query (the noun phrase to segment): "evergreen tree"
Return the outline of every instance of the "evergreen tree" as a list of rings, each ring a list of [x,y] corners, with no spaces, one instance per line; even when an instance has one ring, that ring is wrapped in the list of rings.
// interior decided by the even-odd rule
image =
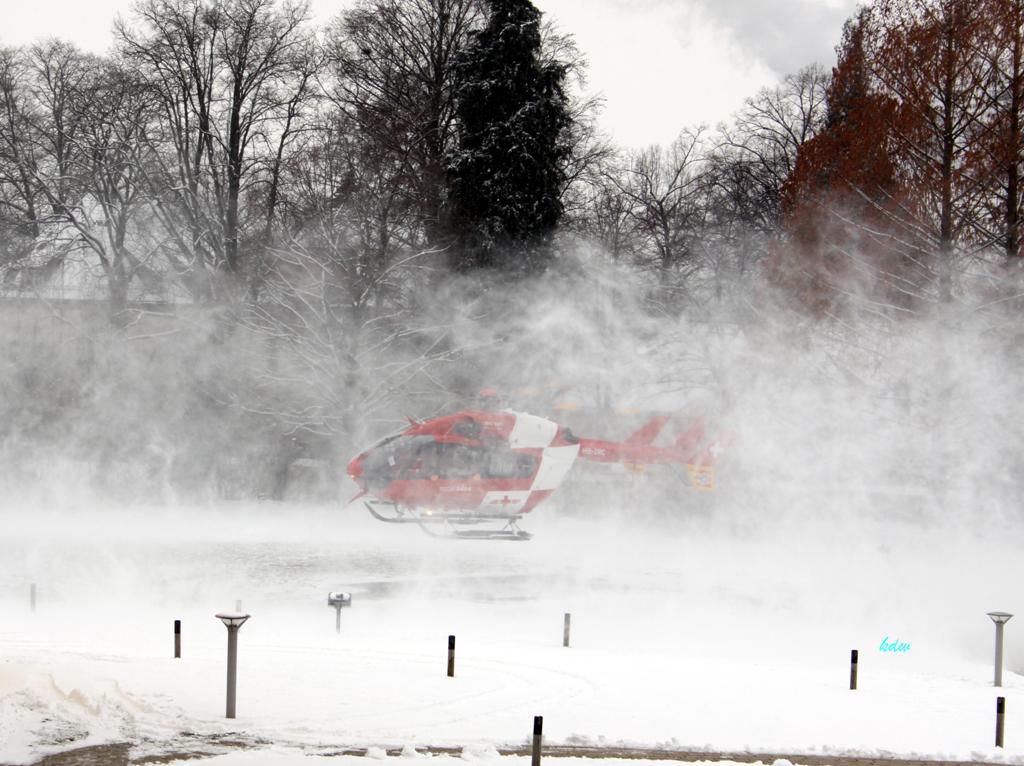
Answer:
[[[541,54],[540,12],[527,0],[489,0],[488,24],[473,36],[455,64],[456,117],[459,133],[458,148],[449,167],[453,220],[459,239],[453,265],[461,269],[495,266],[526,271],[537,271],[551,258],[550,239],[563,213],[561,194],[566,183],[565,164],[569,156],[568,130],[572,122],[564,89],[566,66],[543,61]]]

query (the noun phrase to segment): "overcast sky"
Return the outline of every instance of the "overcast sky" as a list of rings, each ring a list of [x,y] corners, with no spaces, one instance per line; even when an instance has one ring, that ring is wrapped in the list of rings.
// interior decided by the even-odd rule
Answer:
[[[562,31],[573,33],[590,62],[590,86],[605,96],[604,126],[619,144],[633,146],[670,142],[685,125],[701,123],[714,124],[729,117],[748,95],[815,60],[831,67],[844,20],[853,12],[857,0],[534,0],[537,7],[556,20]],[[132,0],[26,0],[5,9],[0,35],[1,44],[23,44],[48,34],[69,39],[89,50],[102,53],[109,46],[111,22],[116,13],[127,14]],[[312,0],[318,20],[327,20],[346,4],[344,0]]]

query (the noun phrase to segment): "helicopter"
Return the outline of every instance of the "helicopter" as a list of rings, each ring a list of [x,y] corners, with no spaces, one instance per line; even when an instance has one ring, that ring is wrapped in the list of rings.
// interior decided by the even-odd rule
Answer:
[[[670,447],[652,444],[672,416],[656,414],[623,442],[577,437],[571,429],[547,418],[513,410],[467,410],[418,422],[408,418],[408,427],[379,441],[349,461],[348,474],[361,490],[350,502],[361,500],[372,515],[383,523],[417,524],[430,535],[470,539],[528,540],[532,535],[517,526],[521,519],[554,493],[578,460],[621,465],[637,474],[650,464],[674,464],[684,467],[689,483],[699,491],[712,491],[715,485],[715,465],[731,437],[727,433],[708,440],[702,418],[695,418]]]

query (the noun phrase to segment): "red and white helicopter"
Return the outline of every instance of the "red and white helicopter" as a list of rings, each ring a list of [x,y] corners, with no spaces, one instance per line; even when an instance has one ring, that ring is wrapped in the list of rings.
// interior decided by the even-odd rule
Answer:
[[[609,464],[620,463],[634,472],[649,464],[674,464],[684,467],[692,487],[706,492],[715,488],[715,465],[729,438],[725,434],[709,441],[701,418],[695,419],[670,447],[652,445],[671,415],[655,415],[625,441],[617,442],[577,437],[571,430],[549,419],[512,410],[492,411],[471,409],[421,422],[410,420],[407,429],[385,438],[350,461],[347,473],[362,491],[352,500],[361,499],[376,519],[392,523],[415,523],[433,535],[432,527],[440,523],[448,536],[467,538],[525,540],[532,536],[518,528],[518,522],[557,489],[578,459]]]

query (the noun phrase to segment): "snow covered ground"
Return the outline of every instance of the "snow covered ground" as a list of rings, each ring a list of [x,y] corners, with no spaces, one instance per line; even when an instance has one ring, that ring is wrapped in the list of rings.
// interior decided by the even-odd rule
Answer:
[[[992,688],[993,628],[986,611],[1022,609],[1024,573],[1017,528],[982,531],[953,522],[937,525],[861,515],[804,514],[758,521],[756,514],[664,525],[626,513],[570,518],[545,505],[524,525],[536,538],[523,544],[429,539],[419,529],[381,525],[357,509],[269,504],[99,512],[85,505],[56,510],[5,507],[0,545],[0,763],[28,763],[47,753],[103,742],[131,742],[134,755],[214,749],[219,739],[264,743],[263,748],[219,756],[212,764],[316,763],[305,756],[351,748],[408,748],[431,746],[463,748],[470,760],[497,761],[494,748],[528,744],[534,715],[544,715],[545,743],[802,754],[893,754],[1024,763],[1024,676],[1024,626],[1007,625],[1007,668],[1001,693]],[[226,631],[213,613],[234,608],[237,599],[252,617],[239,634],[238,719],[223,719]],[[354,593],[338,634],[325,595],[333,589]],[[995,697],[1007,697],[1006,749],[994,749]],[[850,649],[860,649],[860,690],[848,690]],[[445,677],[448,634],[457,635],[456,678]],[[183,622],[183,658],[172,658],[174,619]],[[572,613],[572,647],[562,648],[563,613]],[[906,652],[880,652],[884,639],[911,644]],[[37,583],[36,612],[29,605],[29,584]]]
[[[307,751],[272,746],[264,749],[235,751],[231,753],[212,757],[202,762],[214,766],[366,766],[377,761],[386,766],[387,762],[403,766],[428,763],[432,766],[489,766],[526,766],[531,762],[528,756],[502,756],[494,748],[466,748],[458,756],[427,754],[410,747],[403,750],[399,756],[391,756],[379,749],[371,750],[366,756],[340,755],[333,754],[319,755]],[[594,763],[592,759],[572,757],[545,757],[542,762],[547,766],[577,766]],[[601,758],[600,766],[636,766],[637,760],[619,758]],[[693,761],[694,766],[739,766],[739,762],[724,760]],[[786,759],[775,759],[771,766],[791,766],[791,762]],[[183,759],[170,762],[180,764],[189,763]]]

